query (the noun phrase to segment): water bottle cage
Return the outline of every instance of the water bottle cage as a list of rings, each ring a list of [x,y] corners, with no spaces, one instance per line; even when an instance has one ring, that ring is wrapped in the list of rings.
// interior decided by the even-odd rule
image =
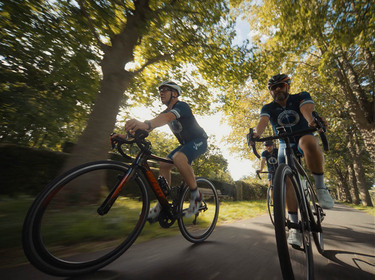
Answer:
[[[163,176],[159,176],[158,178],[158,182],[163,192],[166,196],[169,195],[170,191],[170,188],[166,180]]]

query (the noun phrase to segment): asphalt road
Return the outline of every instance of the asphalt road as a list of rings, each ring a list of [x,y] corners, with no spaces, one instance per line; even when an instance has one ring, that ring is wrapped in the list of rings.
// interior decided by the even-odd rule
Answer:
[[[264,216],[217,227],[209,239],[202,244],[196,245],[189,243],[180,235],[150,241],[132,246],[123,256],[98,272],[76,278],[83,280],[89,279],[128,280],[158,279],[169,280],[186,280],[253,279],[281,279],[281,275],[276,248],[273,228],[268,216]],[[324,221],[325,256],[319,255],[314,246],[315,279],[341,279],[375,280],[375,217],[342,205],[336,205],[332,210],[326,210],[327,215]],[[38,271],[29,264],[16,267],[0,270],[0,279],[8,280],[49,279],[65,279],[49,276]]]

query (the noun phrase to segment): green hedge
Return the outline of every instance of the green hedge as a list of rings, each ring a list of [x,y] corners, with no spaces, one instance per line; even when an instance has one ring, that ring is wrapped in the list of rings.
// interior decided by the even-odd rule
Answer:
[[[7,144],[2,144],[0,147],[0,194],[5,195],[14,196],[20,194],[29,194],[34,195],[38,193],[53,179],[57,176],[69,154],[60,152],[55,152],[47,150],[35,149]],[[235,198],[238,191],[238,185],[242,184],[242,200],[264,199],[266,195],[265,187],[260,185],[250,185],[243,182],[238,182],[234,185],[214,180],[211,181],[222,194]],[[178,172],[172,172],[172,186],[180,185],[181,177]],[[112,153],[108,156],[114,160],[123,161],[123,158],[117,154]],[[152,169],[156,177],[158,173],[157,163],[151,163]]]
[[[34,149],[12,145],[0,145],[0,182],[1,180],[0,194],[14,195],[22,193],[31,194],[36,194],[50,181],[57,176],[68,154]]]

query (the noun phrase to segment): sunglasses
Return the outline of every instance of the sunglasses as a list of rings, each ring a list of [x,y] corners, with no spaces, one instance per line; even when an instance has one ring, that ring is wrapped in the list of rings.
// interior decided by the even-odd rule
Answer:
[[[171,91],[171,89],[167,87],[164,87],[159,90],[160,93],[164,92]]]
[[[278,84],[272,85],[270,88],[271,91],[273,91],[277,89],[278,88],[282,89],[288,85],[285,83],[280,83]]]

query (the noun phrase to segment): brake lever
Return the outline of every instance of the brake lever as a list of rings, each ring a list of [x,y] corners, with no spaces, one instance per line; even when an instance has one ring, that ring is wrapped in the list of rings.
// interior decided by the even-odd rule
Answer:
[[[116,133],[112,132],[110,135],[110,141],[112,149],[114,149],[116,145],[115,142],[115,140],[111,137]]]
[[[322,132],[326,132],[326,128],[321,117],[320,117],[316,111],[313,111],[312,114],[314,118],[315,123],[317,124],[318,128],[322,130]]]
[[[312,114],[314,118],[314,120],[317,124],[317,125],[321,130],[319,131],[318,129],[318,132],[320,136],[323,146],[323,147],[325,151],[329,151],[329,144],[326,136],[325,133],[327,131],[326,127],[323,122],[322,118],[320,117],[316,111],[313,111]]]
[[[253,128],[249,128],[249,133],[245,136],[247,136],[247,140],[248,146],[251,146],[254,154],[255,154],[257,158],[260,158],[260,156],[257,151],[256,149],[255,142],[255,138],[253,137],[254,131],[254,129]],[[252,142],[252,144],[249,143]]]

